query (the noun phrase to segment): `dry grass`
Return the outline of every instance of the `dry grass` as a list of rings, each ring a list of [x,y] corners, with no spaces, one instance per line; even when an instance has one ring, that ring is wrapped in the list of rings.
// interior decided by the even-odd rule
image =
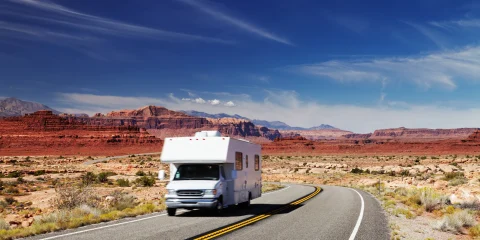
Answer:
[[[124,208],[122,211],[112,208],[104,210],[98,209],[85,205],[69,210],[59,210],[49,214],[39,217],[37,217],[33,225],[25,228],[7,229],[0,230],[0,239],[10,239],[29,236],[61,230],[75,228],[86,225],[114,220],[127,217],[132,217],[149,213],[161,211],[165,209],[165,205],[163,201],[155,202],[142,204],[131,208]]]
[[[273,191],[284,188],[285,186],[279,183],[263,183],[262,186],[262,193],[264,193],[268,192]]]
[[[464,227],[471,227],[475,225],[476,223],[475,216],[468,211],[467,210],[463,210],[461,211],[455,212],[455,213],[444,216],[443,219],[438,222],[436,228],[442,231],[447,231],[455,233],[461,233]]]

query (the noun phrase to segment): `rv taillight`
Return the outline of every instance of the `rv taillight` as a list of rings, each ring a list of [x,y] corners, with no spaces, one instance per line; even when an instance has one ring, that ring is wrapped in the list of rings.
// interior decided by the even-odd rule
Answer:
[[[222,138],[222,140],[225,140],[225,138]]]
[[[203,140],[205,140],[204,138]]]

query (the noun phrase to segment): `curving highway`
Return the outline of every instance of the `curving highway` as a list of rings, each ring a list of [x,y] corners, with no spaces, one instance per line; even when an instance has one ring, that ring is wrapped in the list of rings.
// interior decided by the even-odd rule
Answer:
[[[265,194],[260,198],[253,200],[250,209],[230,208],[223,216],[216,216],[204,211],[197,210],[178,212],[176,217],[169,217],[164,213],[153,214],[106,223],[92,225],[76,229],[35,236],[30,239],[209,239],[213,238],[220,239],[342,239],[350,240],[357,239],[373,240],[390,238],[388,222],[378,201],[370,195],[359,190],[333,186],[321,186],[322,192],[315,194],[316,188],[312,186],[289,184],[285,189]]]

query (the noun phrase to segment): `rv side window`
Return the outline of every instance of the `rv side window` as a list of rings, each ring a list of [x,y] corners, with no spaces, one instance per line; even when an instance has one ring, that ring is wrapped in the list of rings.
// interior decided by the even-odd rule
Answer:
[[[260,162],[259,155],[255,155],[254,163],[255,171],[258,171],[260,167]]]
[[[235,170],[241,170],[239,171],[243,170],[243,154],[240,152],[236,152],[235,155]]]
[[[248,168],[249,164],[248,159],[248,155],[246,155],[246,168]]]

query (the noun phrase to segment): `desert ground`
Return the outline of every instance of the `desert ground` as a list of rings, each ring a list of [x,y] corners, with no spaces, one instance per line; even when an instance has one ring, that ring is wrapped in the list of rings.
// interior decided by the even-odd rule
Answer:
[[[389,155],[377,156],[345,155],[292,156],[278,155],[264,155],[262,160],[264,191],[276,190],[280,185],[273,182],[287,182],[326,185],[338,185],[363,189],[376,197],[382,204],[389,219],[392,239],[474,239],[480,237],[480,155],[447,155],[423,156]],[[164,210],[164,198],[166,182],[155,178],[159,168],[168,171],[168,165],[160,163],[158,154],[151,155],[129,155],[124,157],[103,161],[106,156],[12,156],[0,157],[1,174],[0,217],[0,231],[2,238],[11,238],[75,227],[89,224]],[[96,159],[102,160],[92,164],[84,164]]]

